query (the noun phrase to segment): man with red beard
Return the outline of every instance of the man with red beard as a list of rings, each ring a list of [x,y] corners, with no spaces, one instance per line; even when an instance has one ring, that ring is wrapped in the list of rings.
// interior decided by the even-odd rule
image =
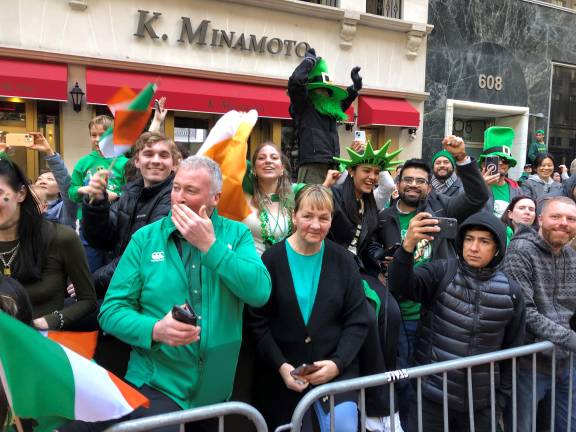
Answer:
[[[337,122],[344,122],[347,118],[345,112],[356,98],[362,87],[362,79],[359,73],[360,67],[354,67],[351,72],[352,85],[345,90],[333,84],[328,73],[327,65],[324,59],[317,57],[314,49],[310,48],[306,53],[304,59],[295,69],[288,81],[288,94],[291,102],[289,112],[294,121],[296,135],[298,140],[299,152],[299,161],[298,182],[323,184],[329,169],[336,167],[333,158],[339,156],[339,137],[337,127]]]
[[[531,343],[537,340],[548,340],[557,345],[555,371],[556,377],[552,378],[552,352],[545,353],[538,358],[536,378],[536,403],[545,398],[552,388],[552,380],[556,382],[555,407],[555,431],[567,431],[567,414],[569,410],[569,389],[576,390],[576,373],[570,371],[570,353],[576,352],[576,332],[570,328],[570,319],[576,311],[576,252],[569,246],[569,242],[576,236],[576,203],[569,198],[560,196],[545,199],[539,221],[540,228],[539,233],[527,226],[522,226],[510,242],[504,265],[504,271],[520,284],[526,301],[526,342]],[[532,358],[521,358],[518,377],[517,404],[518,431],[532,431]],[[572,398],[572,425],[576,424],[576,398]]]

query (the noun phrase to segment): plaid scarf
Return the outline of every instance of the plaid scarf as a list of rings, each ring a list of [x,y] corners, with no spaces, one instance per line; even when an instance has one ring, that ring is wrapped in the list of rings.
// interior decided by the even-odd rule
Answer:
[[[432,176],[432,180],[431,183],[434,189],[437,193],[442,194],[446,192],[454,183],[457,179],[457,175],[454,171],[453,173],[447,180],[443,182],[439,180],[434,176]]]

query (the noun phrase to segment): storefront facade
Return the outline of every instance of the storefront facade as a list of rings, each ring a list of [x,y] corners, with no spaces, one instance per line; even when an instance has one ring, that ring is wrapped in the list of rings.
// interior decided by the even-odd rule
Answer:
[[[46,133],[54,147],[61,152],[68,167],[72,168],[79,158],[90,151],[87,124],[94,115],[106,111],[105,104],[114,91],[123,84],[138,90],[151,80],[158,83],[157,97],[166,96],[169,113],[165,126],[166,134],[196,150],[219,115],[231,109],[258,109],[260,120],[251,137],[250,145],[270,139],[290,150],[292,124],[288,112],[287,79],[310,45],[328,61],[332,81],[341,86],[351,85],[350,69],[357,64],[363,68],[364,88],[349,118],[366,129],[368,137],[380,145],[387,139],[405,148],[404,156],[419,156],[421,148],[427,36],[431,29],[427,22],[427,0],[384,1],[386,7],[378,9],[371,2],[348,0],[313,3],[295,0],[198,0],[185,2],[174,0],[158,1],[140,0],[11,1],[3,10],[0,22],[0,131],[40,130]],[[25,164],[28,175],[33,177],[41,167],[41,161],[31,150],[20,150],[19,163]],[[79,113],[73,109],[69,93],[76,83],[86,93]],[[339,126],[342,147],[352,142],[353,128],[351,124]],[[48,65],[61,73],[51,81],[41,69]],[[392,2],[395,8],[386,13],[401,19],[366,13],[366,8],[384,13]],[[45,95],[41,90],[48,87],[57,94]]]
[[[513,154],[520,163],[511,173],[514,178],[520,175],[528,146],[533,139],[536,130],[544,128],[549,150],[559,163],[569,164],[576,155],[576,52],[573,48],[575,42],[576,14],[573,4],[559,1],[519,0],[430,0],[429,5],[429,22],[436,26],[429,37],[426,88],[430,95],[425,105],[423,151],[424,158],[430,158],[440,147],[441,138],[450,132],[462,136],[469,143],[472,154],[477,155],[482,151],[483,132],[488,126],[499,125],[514,127],[516,133]]]

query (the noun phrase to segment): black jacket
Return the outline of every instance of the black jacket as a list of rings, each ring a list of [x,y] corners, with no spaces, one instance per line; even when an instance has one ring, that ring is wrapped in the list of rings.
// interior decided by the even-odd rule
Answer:
[[[335,381],[358,377],[359,369],[357,354],[366,336],[368,329],[368,312],[359,274],[351,254],[329,240],[325,240],[325,246],[319,283],[312,312],[307,325],[304,323],[296,296],[287,257],[285,240],[275,245],[262,254],[262,259],[271,276],[272,290],[268,303],[260,308],[247,307],[246,322],[254,338],[258,355],[256,364],[257,380],[255,387],[256,404],[266,418],[271,430],[290,421],[291,414],[303,394],[287,389],[278,371],[281,365],[286,362],[296,367],[302,364],[322,360],[333,360],[341,371]]]
[[[130,241],[132,234],[142,227],[158,220],[167,215],[171,209],[171,193],[174,174],[172,174],[162,182],[146,188],[141,177],[125,185],[123,193],[117,201],[111,205],[107,199],[90,204],[89,199],[85,198],[82,204],[82,227],[85,238],[92,247],[103,250],[113,251],[113,260],[94,272],[93,276],[99,298],[104,295],[120,257]]]
[[[430,262],[414,268],[413,255],[399,247],[389,268],[389,281],[391,289],[410,299],[423,303],[422,317],[415,349],[415,364],[422,365],[450,360],[520,346],[524,343],[525,323],[525,304],[520,286],[499,270],[506,248],[505,228],[497,218],[488,212],[480,212],[467,219],[459,229],[458,250],[461,255],[463,236],[469,226],[481,226],[493,233],[498,240],[498,253],[486,268],[475,269],[467,265],[463,258]],[[463,369],[448,373],[448,401],[450,409],[463,412],[467,411],[467,370]],[[480,410],[490,405],[490,367],[486,364],[472,369],[474,408]],[[511,391],[512,376],[509,362],[496,364],[495,377],[498,395],[498,408],[502,409]],[[443,386],[442,374],[436,374],[423,379],[422,389],[424,397],[442,404]]]
[[[347,249],[355,237],[357,225],[350,218],[347,214],[344,203],[344,191],[345,183],[331,187],[333,196],[334,208],[332,221],[330,230],[327,237]],[[368,211],[366,211],[362,221],[362,227],[357,247],[356,261],[361,271],[374,275],[378,275],[373,270],[377,264],[370,262],[365,262],[371,258],[366,252],[368,247],[377,227],[377,211],[375,206],[371,217]],[[374,222],[372,224],[368,221],[372,217]],[[348,178],[345,182],[351,182],[352,178]]]
[[[455,218],[461,223],[468,217],[481,210],[491,195],[476,164],[472,162],[465,165],[457,165],[457,174],[461,180],[464,188],[464,193],[452,197],[442,194],[437,194],[433,189],[429,194],[425,202],[423,211],[430,212],[433,216]],[[381,211],[379,215],[379,221],[375,236],[376,242],[372,242],[369,246],[369,255],[375,260],[382,248],[386,249],[402,241],[396,204]],[[437,239],[432,242],[432,260],[457,257],[452,241],[444,239]]]
[[[321,114],[316,110],[308,97],[308,75],[313,67],[313,63],[305,59],[295,69],[288,82],[288,92],[291,103],[289,110],[290,114],[294,121],[296,130],[296,134],[299,144],[299,165],[315,163],[334,165],[333,156],[339,156],[339,139],[336,120],[332,117]],[[341,102],[342,110],[346,111],[358,95],[356,90],[351,86],[347,88],[348,97]]]

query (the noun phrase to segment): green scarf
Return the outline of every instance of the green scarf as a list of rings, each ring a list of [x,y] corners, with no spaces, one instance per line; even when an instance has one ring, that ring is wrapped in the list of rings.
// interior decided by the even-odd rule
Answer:
[[[348,119],[348,117],[343,111],[341,105],[341,101],[335,99],[331,97],[327,97],[314,91],[309,91],[309,97],[316,110],[320,113],[326,115],[335,119],[338,121],[344,121]]]

